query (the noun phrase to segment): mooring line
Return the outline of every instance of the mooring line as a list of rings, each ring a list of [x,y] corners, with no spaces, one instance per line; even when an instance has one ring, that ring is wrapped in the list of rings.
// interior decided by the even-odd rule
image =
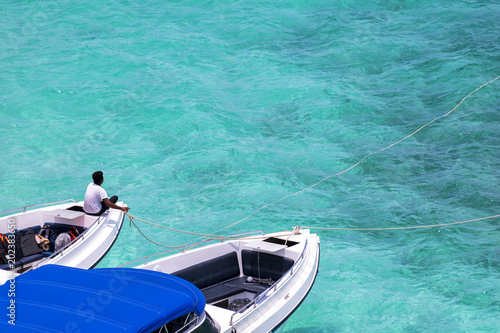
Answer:
[[[236,225],[246,220],[255,215],[262,210],[286,199],[297,195],[305,191],[315,187],[329,179],[343,174],[358,166],[371,156],[379,153],[389,149],[413,136],[429,125],[440,119],[449,115],[457,109],[463,102],[477,91],[499,79],[500,79],[500,76],[499,76],[483,84],[472,91],[463,98],[453,109],[423,125],[412,133],[401,139],[385,147],[374,152],[369,153],[362,158],[356,163],[344,170],[335,174],[327,176],[316,183],[300,190],[292,194],[290,194],[279,199],[264,205],[253,212],[249,215],[229,225],[216,230],[212,233],[216,233],[220,231]]]
[[[300,226],[300,228],[305,229],[312,229],[329,230],[352,231],[384,231],[399,230],[418,229],[431,228],[462,224],[474,222],[484,220],[496,218],[500,217],[500,213],[499,215],[495,215],[487,217],[480,218],[469,220],[464,221],[447,223],[430,225],[419,226],[399,227],[375,228],[341,228],[331,227],[333,228],[327,227],[318,227]]]
[[[297,195],[307,190],[315,187],[329,179],[343,174],[358,166],[371,156],[389,149],[413,136],[426,127],[440,119],[449,115],[453,112],[468,98],[476,92],[486,86],[500,79],[500,75],[476,88],[468,94],[452,109],[446,113],[436,118],[425,124],[410,134],[399,140],[385,147],[366,155],[357,162],[348,168],[338,173],[327,176],[314,184],[262,206],[247,216],[235,222],[208,234],[189,232],[171,228],[138,219],[127,213],[126,214],[130,219],[130,224],[133,224],[146,239],[153,243],[166,248],[176,248],[192,244],[188,243],[182,245],[172,246],[166,246],[153,241],[144,234],[133,221],[134,219],[151,225],[172,231],[196,235],[203,237],[218,239],[230,238],[232,236],[225,236],[213,235],[220,231],[236,225],[246,220],[255,215],[264,209],[286,199]],[[359,231],[380,231],[399,230],[418,229],[440,227],[467,223],[496,218],[500,217],[500,215],[496,215],[487,217],[464,221],[430,225],[421,226],[399,227],[377,228],[340,228],[318,227],[305,227],[301,226],[301,228],[311,229],[330,230]]]
[[[166,229],[172,231],[195,235],[206,237],[218,238],[225,237],[223,236],[217,235],[192,232],[184,231],[164,226],[150,222],[137,218],[127,212],[124,213],[129,217],[130,221],[130,223],[134,223],[133,220],[135,220],[148,224],[161,228]]]
[[[145,234],[137,225],[134,221],[135,220],[157,227],[180,233],[203,236],[197,239],[205,237],[207,239],[204,241],[212,241],[219,240],[217,241],[232,240],[242,238],[241,234],[239,235],[227,235],[227,236],[198,233],[181,230],[168,227],[157,224],[140,219],[137,218],[129,213],[125,212],[125,216],[126,215],[130,218],[130,226],[134,225],[134,226],[144,238],[154,244],[168,249],[185,248],[186,251],[200,244],[198,243],[193,243],[192,241],[180,245],[176,245],[172,246],[162,244],[154,241]],[[246,236],[245,239],[262,239],[266,237],[265,234],[258,236]],[[286,236],[292,235],[292,232],[285,232],[281,235]],[[186,248],[189,244],[193,247]]]
[[[241,235],[227,236],[219,236],[195,233],[166,227],[136,218],[128,213],[124,213],[130,218],[130,224],[133,224],[144,238],[154,244],[169,249],[178,249],[183,248],[183,251],[187,251],[205,242],[212,241],[216,241],[233,240],[241,238]],[[190,242],[179,245],[169,246],[154,241],[144,234],[144,232],[135,224],[134,219],[147,224],[154,226],[181,233],[189,234],[202,235],[203,237],[207,237],[204,241],[198,242]],[[398,227],[372,228],[351,228],[329,227],[300,226],[296,226],[293,231],[284,233],[280,235],[286,237],[288,242],[288,238],[295,234],[295,231],[301,229],[321,230],[334,231],[384,231],[405,230],[426,229],[440,227],[463,224],[485,220],[499,218],[500,214],[492,216],[456,222],[420,226]],[[262,239],[267,237],[265,234],[265,235],[245,237],[245,239]]]
[[[162,247],[171,249],[176,248],[177,248],[178,246],[169,246],[158,243],[154,241],[144,234],[140,228],[136,225],[134,221],[133,222],[134,217],[126,213],[130,218],[130,225],[132,225],[133,224],[139,232],[145,239],[154,244]],[[179,247],[181,247],[184,245],[188,245],[187,244],[184,244],[179,246]]]

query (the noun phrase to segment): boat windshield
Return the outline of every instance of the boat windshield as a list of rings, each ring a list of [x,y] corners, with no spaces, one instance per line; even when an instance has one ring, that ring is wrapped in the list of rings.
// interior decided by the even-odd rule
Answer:
[[[205,312],[200,316],[196,316],[193,312],[175,319],[163,326],[151,332],[152,333],[186,333],[190,332],[195,333],[219,333],[220,329],[219,325]]]

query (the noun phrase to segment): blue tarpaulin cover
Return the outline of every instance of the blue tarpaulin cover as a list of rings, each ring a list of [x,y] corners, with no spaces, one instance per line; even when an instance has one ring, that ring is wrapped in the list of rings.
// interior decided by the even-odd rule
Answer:
[[[0,327],[0,332],[63,332],[67,333],[88,332],[150,332],[174,319],[190,312],[200,315],[205,308],[205,299],[200,290],[190,283],[177,277],[159,272],[129,268],[103,268],[86,270],[55,265],[47,265],[18,276],[14,282],[8,281],[0,287]],[[12,299],[15,305],[12,311]]]

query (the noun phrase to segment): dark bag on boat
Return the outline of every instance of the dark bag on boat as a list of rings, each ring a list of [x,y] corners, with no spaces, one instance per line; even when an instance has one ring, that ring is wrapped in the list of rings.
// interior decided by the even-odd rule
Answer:
[[[17,244],[20,248],[24,257],[44,252],[43,250],[36,241],[35,236],[35,232],[31,227],[26,230],[21,230],[16,236],[16,258],[17,256]]]
[[[44,225],[41,229],[39,233],[43,238],[50,240],[52,235],[54,231],[52,229],[49,225]]]
[[[49,248],[50,251],[54,252],[54,245],[58,235],[60,233],[54,230],[53,230],[51,226],[47,224],[45,224],[41,229],[39,233],[42,237],[49,240],[50,241]]]
[[[4,235],[0,233],[0,262],[4,264],[7,264],[10,258],[9,254],[8,254],[10,242],[7,236]]]

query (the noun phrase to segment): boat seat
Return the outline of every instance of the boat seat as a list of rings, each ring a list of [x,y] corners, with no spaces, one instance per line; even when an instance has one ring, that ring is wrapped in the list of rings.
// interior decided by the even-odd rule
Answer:
[[[258,295],[265,291],[270,285],[259,283],[251,283],[247,282],[247,277],[237,277],[224,282],[219,283],[219,284],[202,289],[204,295],[207,303],[213,303],[221,300],[241,293],[246,291]]]
[[[46,222],[42,225],[48,225],[55,231],[60,232],[58,233],[64,232],[68,232],[72,226],[67,224],[50,222]],[[22,229],[20,229],[15,231],[15,235],[24,230],[26,230],[30,228],[33,229],[35,234],[39,233],[41,229],[41,225],[37,225]],[[75,226],[76,229],[81,233],[83,233],[87,228],[79,226]]]
[[[21,258],[21,259],[15,261],[15,263],[14,267],[16,268],[23,267],[26,265],[44,258],[44,255],[41,253],[36,253],[38,254],[33,254],[29,256]],[[0,264],[0,269],[9,270],[10,270],[10,264]]]
[[[16,266],[20,261],[21,265],[19,266],[23,266],[33,262],[44,258],[43,254],[42,253],[39,253],[24,257],[16,261]]]
[[[84,209],[83,211],[83,206],[80,206],[77,205],[67,208],[67,210],[81,212],[85,213]]]
[[[240,276],[240,271],[236,252],[232,252],[221,256],[175,272],[171,274],[189,281],[200,289],[215,285],[221,282]]]
[[[280,256],[252,250],[242,250],[242,258],[243,274],[247,276],[266,278],[270,278],[274,281],[278,280],[294,265],[294,260]]]
[[[246,291],[259,294],[266,290],[269,286],[268,284],[254,283],[247,282],[247,277],[251,276],[256,278],[269,279],[276,281],[282,277],[294,264],[293,260],[284,257],[252,250],[243,250],[242,255],[243,277],[240,271],[237,253],[233,252],[224,255],[172,273],[171,274],[184,279],[192,283],[200,289],[205,296],[207,303],[213,303],[232,296]]]
[[[244,276],[240,277],[236,277],[202,289],[202,291],[205,296],[207,303],[213,303],[232,296],[246,291],[258,295],[265,291],[271,285],[262,283],[247,282],[247,277],[249,276],[257,278],[268,279],[275,281],[279,280],[294,264],[294,260],[284,257],[252,250],[242,250],[242,263]]]
[[[48,225],[55,231],[60,233],[67,232],[70,230],[73,225],[66,224],[60,223],[49,222],[45,222],[44,225]],[[75,228],[80,232],[78,233],[83,233],[87,228],[79,226],[75,226]]]

